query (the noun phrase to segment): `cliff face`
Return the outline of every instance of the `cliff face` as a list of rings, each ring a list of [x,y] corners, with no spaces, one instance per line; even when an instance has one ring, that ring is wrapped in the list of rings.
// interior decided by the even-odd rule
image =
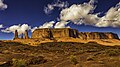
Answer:
[[[42,29],[36,29],[32,34],[32,38],[61,38],[70,37],[77,38],[78,36],[78,31],[74,29],[66,28],[62,28],[52,29],[44,28]]]
[[[79,34],[79,38],[84,40],[85,39],[119,39],[118,35],[114,33],[110,32],[80,32]]]
[[[32,38],[50,38],[51,37],[50,34],[51,36],[50,29],[46,28],[44,29],[36,29],[32,34]]]
[[[69,37],[69,29],[68,28],[64,28],[64,29],[59,28],[57,29],[50,29],[52,34],[54,38],[67,37]]]
[[[119,39],[118,35],[114,33],[110,32],[112,33],[106,33],[106,37],[107,35],[109,39]]]
[[[64,38],[66,37],[79,38],[84,40],[89,39],[119,39],[118,35],[114,33],[110,32],[79,32],[75,29],[65,28],[59,28],[55,29],[43,28],[44,29],[39,29],[35,30],[32,34],[32,38]]]

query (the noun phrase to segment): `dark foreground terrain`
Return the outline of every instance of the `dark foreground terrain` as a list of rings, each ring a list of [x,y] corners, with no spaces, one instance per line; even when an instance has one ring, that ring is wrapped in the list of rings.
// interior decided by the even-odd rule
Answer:
[[[61,42],[57,43],[56,42],[50,43],[45,43],[40,45],[36,47],[30,46],[23,44],[12,42],[7,42],[5,43],[1,41],[0,44],[0,67],[120,67],[120,46],[112,46],[114,47],[100,45],[96,43],[91,42],[87,43],[83,44],[85,43],[64,43]]]

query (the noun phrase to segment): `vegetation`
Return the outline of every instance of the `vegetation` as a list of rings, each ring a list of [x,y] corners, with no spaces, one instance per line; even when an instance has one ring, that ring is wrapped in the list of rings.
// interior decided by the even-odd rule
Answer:
[[[17,59],[13,58],[12,61],[12,63],[13,67],[26,67],[27,65],[26,64],[26,60],[22,59]]]
[[[88,58],[87,56],[87,61],[94,61],[95,57],[93,56],[89,56]]]
[[[76,58],[76,56],[72,55],[70,57],[71,64],[72,62],[75,66],[78,62]]]
[[[120,50],[118,49],[108,49],[110,50],[106,50],[107,55],[112,56],[116,56],[120,55]]]
[[[37,66],[38,67],[50,67],[57,66],[55,67],[62,66],[60,67],[67,65],[69,66],[75,64],[73,65],[78,65],[84,67],[94,67],[89,65],[96,65],[96,67],[100,67],[101,64],[106,67],[120,67],[120,46],[105,46],[92,42],[87,43],[83,43],[65,42],[58,42],[46,43],[40,44],[40,45],[36,47],[30,46],[24,44],[11,42],[0,42],[0,67],[33,67]],[[7,64],[9,60],[10,61],[12,62],[9,64]],[[4,63],[5,62],[7,63]]]

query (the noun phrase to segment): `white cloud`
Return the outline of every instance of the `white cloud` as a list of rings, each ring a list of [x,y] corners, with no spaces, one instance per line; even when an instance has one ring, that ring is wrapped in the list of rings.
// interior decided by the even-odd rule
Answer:
[[[95,26],[100,27],[109,27],[107,26],[116,27],[120,27],[120,18],[119,20],[120,16],[120,3],[117,4],[116,7],[112,7],[108,10],[109,11],[105,13],[107,14],[102,17],[97,17],[99,16],[97,15],[101,13],[97,13],[95,14],[93,13],[96,7],[94,4],[95,4],[95,0],[90,0],[90,2],[81,4],[74,4],[72,5],[68,8],[62,9],[61,13],[60,14],[60,18],[58,22],[53,21],[44,23],[43,25],[38,27],[33,27],[35,28],[31,29],[32,33],[35,29],[44,28],[70,28],[70,26],[67,26],[69,22],[66,21],[71,21],[75,24],[80,24],[78,25],[82,24]],[[47,6],[46,8],[51,11],[52,10],[56,7],[54,6],[58,6],[54,4],[56,3],[53,4],[48,4],[48,8]]]
[[[66,1],[67,2],[63,2],[59,0],[56,0],[58,1],[51,3],[53,4],[48,4],[45,8],[44,6],[44,11],[47,15],[48,14],[53,10],[55,9],[53,8],[57,8],[56,7],[61,9],[64,8],[68,7],[69,3]]]
[[[98,23],[97,22],[96,26],[101,27],[109,27],[107,26],[116,27],[120,27],[120,2],[115,6],[117,7],[111,7],[106,14],[106,15],[101,18],[100,19]]]
[[[51,22],[47,22],[42,25],[38,27],[34,27],[31,29],[31,33],[32,32],[37,29],[44,28],[70,28],[70,26],[65,26],[70,22],[62,21],[56,23],[55,21],[49,21]],[[54,25],[55,23],[55,27]]]
[[[1,30],[2,32],[9,33],[13,32],[14,34],[15,30],[17,30],[19,35],[25,32],[25,30],[30,30],[32,28],[27,24],[19,25],[21,24],[17,25],[14,25],[9,27],[4,30]]]
[[[57,22],[54,27],[55,28],[71,28],[68,26],[66,27],[66,25],[70,22],[61,21],[59,22]]]
[[[87,24],[93,24],[97,22],[94,22],[98,19],[97,14],[91,14],[96,7],[95,5],[94,7],[94,0],[92,0],[88,3],[78,4],[79,5],[75,4],[74,4],[68,8],[62,10],[60,14],[60,19],[64,21],[68,21],[69,20],[75,23],[76,24],[84,24],[82,23]]]
[[[53,26],[55,22],[53,21],[48,22],[44,23],[41,27],[40,25],[39,28],[53,28]]]
[[[4,25],[0,24],[0,28],[3,28],[3,26]]]
[[[53,28],[55,23],[55,21],[49,21],[51,22],[47,22],[42,25],[38,27],[34,27],[31,29],[31,33],[32,32],[37,29],[44,28]]]
[[[68,8],[63,9],[60,14],[60,20],[62,21],[71,21],[75,24],[80,24],[78,25],[82,24],[95,26],[100,27],[109,27],[107,26],[116,27],[120,27],[120,18],[119,20],[120,16],[120,3],[117,4],[116,7],[111,7],[108,11],[107,13],[106,11],[106,15],[102,17],[97,17],[99,16],[97,15],[101,13],[97,13],[95,14],[93,13],[96,7],[94,4],[95,2],[95,0],[90,0],[90,2],[81,4],[74,4],[72,5]],[[67,22],[63,23],[65,24]],[[62,22],[61,24],[63,24]],[[62,25],[64,26],[66,25]]]
[[[32,32],[37,29],[38,29],[38,27],[34,27],[31,29],[31,33]]]
[[[54,28],[66,28],[68,23],[70,23],[66,21],[71,21],[75,24],[82,24],[91,25],[95,25],[97,20],[100,19],[96,16],[99,14],[91,14],[94,10],[96,7],[94,4],[95,2],[95,0],[90,0],[90,2],[81,4],[74,4],[68,8],[67,9],[67,4],[65,9],[64,10],[63,8],[60,14],[60,20],[56,23],[55,24]],[[59,2],[59,0],[58,1],[58,3],[51,4],[48,4],[48,7],[45,7],[50,10],[46,11],[47,12],[48,12],[54,9],[54,7],[57,7],[55,6],[60,7],[64,7],[62,6],[66,4],[64,2],[60,2],[60,3]],[[61,5],[57,5],[59,4],[60,4]]]
[[[0,9],[2,10],[7,9],[8,6],[2,2],[5,0],[0,0]]]

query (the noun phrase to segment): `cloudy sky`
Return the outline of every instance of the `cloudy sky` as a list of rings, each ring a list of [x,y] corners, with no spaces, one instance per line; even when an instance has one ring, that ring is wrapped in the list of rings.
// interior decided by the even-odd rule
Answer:
[[[20,35],[26,31],[24,30],[28,30],[29,32],[29,37],[35,29],[42,28],[72,28],[77,29],[82,32],[113,32],[118,34],[120,38],[120,0],[0,0],[0,39],[12,39],[14,34],[14,30],[18,30],[19,35]]]

